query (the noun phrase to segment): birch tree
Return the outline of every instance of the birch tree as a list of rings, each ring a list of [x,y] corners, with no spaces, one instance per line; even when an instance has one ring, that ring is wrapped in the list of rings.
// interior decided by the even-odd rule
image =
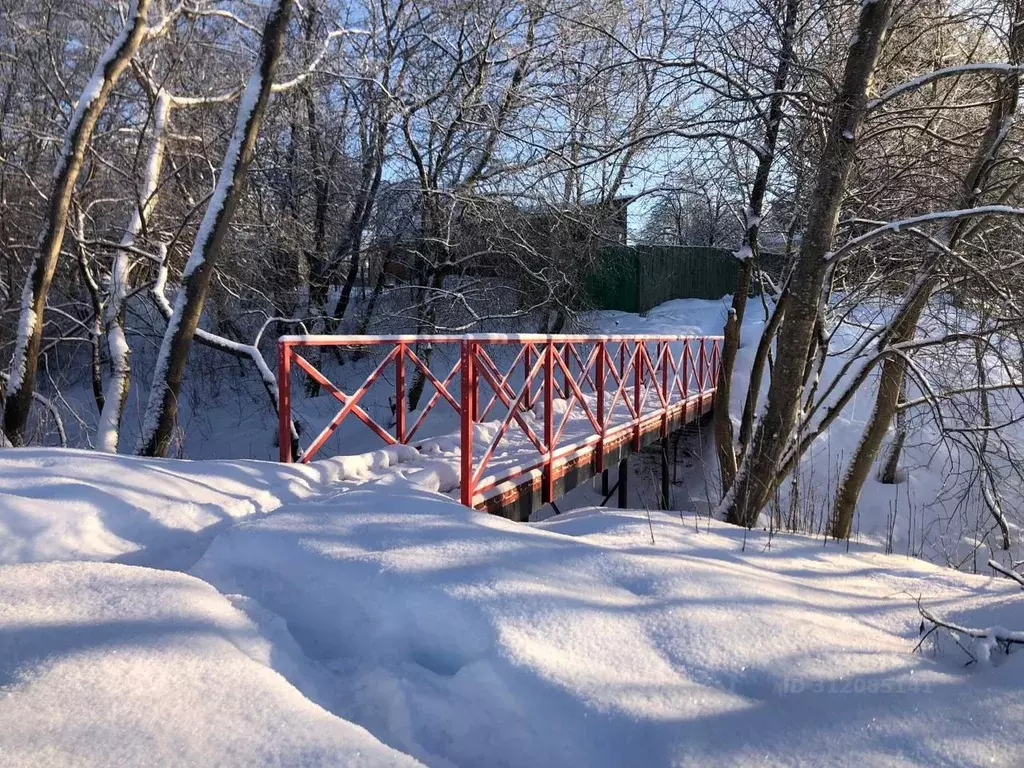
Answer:
[[[133,263],[132,252],[138,237],[157,203],[157,194],[166,146],[166,132],[172,101],[169,93],[162,89],[156,94],[153,108],[150,144],[143,178],[130,219],[114,256],[109,279],[110,285],[103,317],[103,331],[106,342],[110,371],[104,394],[97,431],[97,447],[105,452],[117,453],[122,417],[130,383],[130,350],[124,328],[126,303],[131,290],[130,276]]]

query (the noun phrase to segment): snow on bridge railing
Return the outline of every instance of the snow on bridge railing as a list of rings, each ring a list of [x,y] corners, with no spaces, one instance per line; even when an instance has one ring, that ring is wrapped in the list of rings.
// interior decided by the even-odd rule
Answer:
[[[552,501],[554,479],[569,461],[587,457],[596,460],[596,471],[601,472],[607,447],[629,441],[639,450],[642,435],[656,429],[666,437],[672,424],[707,411],[714,401],[721,337],[654,335],[608,335],[476,334],[468,335],[327,335],[281,336],[278,351],[280,461],[309,462],[343,423],[356,419],[386,444],[424,445],[425,440],[415,441],[428,416],[443,403],[459,418],[459,456],[462,503],[473,508],[525,476],[539,478],[543,501]],[[337,413],[304,450],[298,451],[292,440],[292,366],[301,370],[341,404]],[[297,350],[308,347],[375,348],[383,352],[368,376],[346,393]],[[391,421],[384,425],[361,405],[369,391],[386,385]],[[426,403],[412,411],[408,406],[410,375]],[[435,374],[430,364],[450,350],[444,374]]]

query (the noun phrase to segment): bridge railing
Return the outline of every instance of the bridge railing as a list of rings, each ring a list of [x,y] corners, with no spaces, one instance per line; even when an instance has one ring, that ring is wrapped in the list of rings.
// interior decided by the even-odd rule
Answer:
[[[607,446],[628,441],[639,451],[642,436],[655,430],[666,437],[672,425],[709,409],[715,394],[721,338],[657,335],[474,335],[372,336],[284,336],[279,339],[278,360],[280,461],[310,461],[345,421],[357,420],[386,444],[423,445],[420,430],[434,409],[450,409],[459,419],[459,457],[462,504],[476,507],[506,484],[532,475],[540,481],[543,501],[552,501],[555,478],[568,461],[588,457],[596,461],[596,471],[602,471]],[[292,372],[301,370],[339,402],[339,410],[305,448],[292,455]],[[315,347],[376,348],[378,362],[360,384],[346,393],[301,352]],[[382,386],[389,388],[389,415],[384,424],[361,404],[369,391]],[[422,392],[415,410],[409,410],[409,388]],[[450,361],[436,374],[430,364],[441,358]]]

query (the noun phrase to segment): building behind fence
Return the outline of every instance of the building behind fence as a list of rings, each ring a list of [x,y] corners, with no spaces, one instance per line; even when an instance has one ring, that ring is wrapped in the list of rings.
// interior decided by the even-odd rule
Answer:
[[[597,269],[586,277],[586,294],[595,308],[643,313],[666,301],[683,298],[718,299],[734,290],[740,264],[731,251],[717,248],[693,246],[613,246],[602,249]],[[780,257],[762,253],[762,264],[771,271]],[[752,281],[752,291],[759,289],[756,281]]]

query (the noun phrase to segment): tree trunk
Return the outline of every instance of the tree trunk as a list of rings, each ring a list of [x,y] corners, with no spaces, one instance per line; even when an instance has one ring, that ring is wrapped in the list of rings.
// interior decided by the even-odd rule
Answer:
[[[101,347],[102,339],[102,302],[100,296],[100,288],[91,269],[84,244],[84,226],[80,217],[77,256],[80,277],[89,295],[92,314],[89,325],[91,353],[90,367],[93,396],[98,411],[102,412],[104,405],[104,396],[102,382]]]
[[[433,294],[444,285],[444,273],[431,264],[430,269],[430,276],[425,290],[421,290],[418,311],[417,335],[436,333],[436,312]],[[408,407],[410,411],[416,410],[423,393],[426,382],[426,375],[418,367],[415,371],[408,395]],[[432,359],[434,345],[429,342],[423,343],[417,342],[415,352],[425,366],[429,369]]]
[[[722,503],[722,510],[730,522],[752,527],[777,484],[780,459],[791,439],[803,393],[803,376],[813,339],[829,265],[827,255],[832,246],[839,210],[854,160],[858,134],[866,109],[866,96],[892,10],[892,0],[879,0],[863,5],[846,64],[842,84],[833,108],[834,114],[821,157],[805,230],[778,339],[777,357],[764,411],[737,472],[736,479]]]
[[[279,384],[271,368],[266,362],[258,346],[263,334],[262,328],[252,343],[239,343],[197,327],[195,339],[200,345],[226,353],[240,359],[250,359],[256,368],[269,399],[271,411],[276,416],[280,409],[280,395]],[[166,248],[163,248],[164,254],[150,295],[158,311],[169,322],[173,316],[173,309],[165,294],[167,273]],[[290,423],[290,430],[292,438],[293,455],[297,455],[298,428],[293,418]]]
[[[884,484],[897,484],[899,476],[898,472],[899,460],[907,435],[905,410],[900,407],[906,400],[906,381],[904,377],[903,386],[898,399],[896,415],[895,414],[896,432],[887,452],[882,466],[879,470],[878,481]]]
[[[240,195],[265,110],[270,96],[274,72],[281,52],[288,21],[294,0],[279,0],[271,9],[263,31],[259,56],[240,103],[233,134],[213,196],[208,206],[184,271],[171,318],[166,329],[158,356],[142,431],[136,453],[149,456],[164,456],[169,447],[176,419],[178,397],[188,355],[209,289],[215,263]]]
[[[56,267],[63,242],[71,198],[98,118],[117,81],[145,38],[150,0],[132,0],[125,23],[119,35],[108,47],[97,63],[72,115],[54,174],[54,179],[37,251],[27,273],[22,296],[18,334],[10,368],[4,412],[4,430],[14,446],[24,444],[26,426],[33,396],[44,322],[46,298]]]
[[[981,479],[981,489],[984,502],[1001,533],[1001,548],[1007,552],[1011,546],[1011,537],[1010,528],[1004,512],[1002,498],[999,487],[998,477],[986,459],[991,423],[991,410],[988,389],[989,378],[985,362],[985,346],[982,338],[976,338],[974,342],[976,371],[979,389],[979,405],[982,423],[982,428],[977,457]],[[982,318],[983,325],[986,318]]]
[[[360,183],[344,233],[331,259],[324,264],[323,287],[323,313],[328,316],[327,333],[337,333],[349,306],[353,289],[358,276],[362,252],[362,239],[372,213],[382,176],[384,149],[387,135],[386,114],[380,107],[374,104],[376,118],[363,132],[362,150],[363,154],[360,176]],[[337,302],[329,314],[326,308],[326,287],[329,282],[329,275],[343,263],[347,263],[346,277]],[[307,383],[307,395],[314,396],[320,392],[320,385],[311,379]],[[322,350],[318,347],[315,353],[314,365],[321,366]],[[339,352],[335,350],[339,363],[344,362]]]
[[[732,304],[724,328],[716,395],[719,407],[714,410],[714,433],[723,494],[733,485],[737,469],[737,460],[730,406],[732,381],[750,287],[751,274],[759,252],[759,234],[764,198],[774,160],[779,130],[783,115],[784,96],[793,54],[793,46],[798,10],[798,0],[786,0],[781,47],[766,118],[764,146],[760,154],[745,214],[745,246],[737,256],[741,262],[733,294]]]
[[[382,175],[384,144],[386,137],[386,125],[379,124],[370,126],[370,136],[363,149],[364,155],[361,171],[359,193],[353,204],[353,208],[346,231],[332,260],[334,264],[339,264],[347,259],[348,267],[346,278],[337,303],[333,311],[333,329],[337,329],[346,314],[352,291],[358,275],[361,255],[363,234],[367,226],[376,198]]]
[[[384,290],[387,273],[387,263],[385,262],[377,276],[373,290],[368,301],[362,318],[357,329],[357,335],[365,335],[370,326],[375,310],[378,301]],[[357,348],[351,355],[351,362],[358,362],[365,354],[365,348]]]
[[[739,433],[739,448],[742,455],[749,443],[755,421],[756,411],[765,369],[768,364],[774,340],[785,314],[788,285],[780,296],[759,340],[752,364],[743,411],[741,417]]]
[[[172,101],[167,91],[159,91],[154,105],[150,148],[142,187],[137,191],[138,200],[113,261],[111,269],[109,295],[104,316],[104,330],[110,366],[110,377],[107,384],[97,431],[97,446],[99,450],[111,453],[117,453],[124,407],[130,385],[130,352],[124,328],[125,303],[130,292],[130,276],[133,258],[130,251],[156,205],[158,188],[166,143],[165,131]]]

